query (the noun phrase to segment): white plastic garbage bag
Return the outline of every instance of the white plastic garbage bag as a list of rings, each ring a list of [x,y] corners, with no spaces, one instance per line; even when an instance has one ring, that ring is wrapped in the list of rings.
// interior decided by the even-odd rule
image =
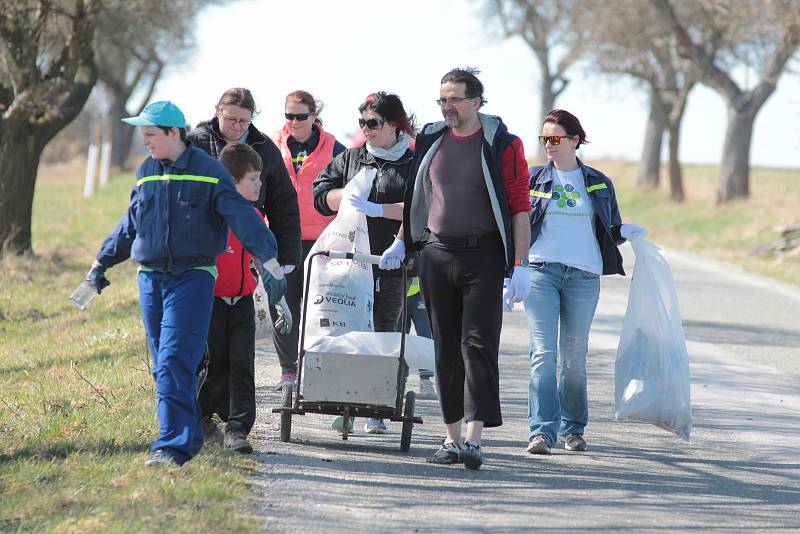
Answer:
[[[352,195],[367,197],[377,170],[366,166],[345,186],[340,207],[336,217],[325,229],[312,247],[304,265],[307,273],[312,261],[305,326],[305,341],[320,336],[334,336],[353,331],[374,331],[372,310],[374,297],[372,266],[368,263],[342,259],[334,259],[321,255],[312,258],[313,253],[325,250],[370,254],[370,248],[366,217],[345,200]]]
[[[662,248],[643,239],[631,241],[636,259],[616,360],[615,378],[616,400],[615,419],[650,423],[669,431],[688,441],[692,427],[690,389],[690,369],[674,280]]]

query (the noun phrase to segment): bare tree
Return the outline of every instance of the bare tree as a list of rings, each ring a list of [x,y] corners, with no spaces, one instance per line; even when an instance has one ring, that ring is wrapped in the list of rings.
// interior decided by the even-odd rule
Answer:
[[[530,48],[537,60],[540,72],[540,110],[533,123],[539,125],[547,112],[555,107],[555,101],[563,92],[569,83],[567,71],[578,59],[582,50],[582,40],[579,36],[579,26],[572,17],[577,8],[578,0],[492,0],[487,6],[490,13],[500,24],[505,37],[519,36]],[[544,156],[541,147],[539,156]]]
[[[39,0],[3,0],[0,4],[0,162],[0,242],[5,250],[23,253],[31,250],[31,221],[33,197],[39,160],[46,144],[81,111],[97,78],[92,46],[100,0]]]
[[[649,96],[649,110],[642,155],[637,175],[637,184],[644,188],[656,188],[659,183],[662,145],[665,131],[669,133],[669,169],[671,198],[679,203],[685,196],[678,153],[680,138],[680,127],[689,93],[696,83],[699,74],[691,63],[678,55],[675,36],[661,25],[654,7],[635,0],[618,0],[610,4],[588,4],[584,15],[593,21],[586,38],[588,43],[586,55],[588,64],[604,73],[628,75],[639,81],[647,88]],[[711,54],[718,44],[718,36],[706,33],[704,41]],[[684,2],[684,9],[691,9],[692,5]]]
[[[706,12],[706,16],[690,19],[682,15],[677,8],[683,3],[672,0],[650,0],[657,10],[663,23],[675,35],[681,55],[691,60],[699,70],[702,82],[719,92],[728,105],[728,122],[723,149],[717,193],[717,202],[722,203],[730,200],[749,196],[750,147],[753,127],[757,113],[775,90],[779,78],[787,64],[800,47],[800,0],[738,0],[734,2],[724,2],[720,0],[695,0]],[[709,25],[725,36],[725,45],[717,55],[710,54],[700,41],[700,36]],[[755,83],[751,85],[737,81],[735,73],[743,70],[754,75]]]
[[[95,45],[99,79],[108,90],[112,137],[112,163],[120,169],[126,168],[126,161],[130,152],[133,130],[124,126],[119,119],[139,113],[149,101],[161,76],[168,64],[178,64],[195,45],[193,28],[197,13],[207,5],[221,3],[225,0],[173,0],[169,2],[153,2],[149,0],[129,0],[120,5],[119,9],[103,11],[99,19]],[[135,93],[139,104],[131,109],[131,96]]]

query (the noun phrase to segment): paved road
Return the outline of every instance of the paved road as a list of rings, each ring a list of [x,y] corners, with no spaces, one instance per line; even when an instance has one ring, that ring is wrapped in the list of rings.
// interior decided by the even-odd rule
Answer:
[[[549,457],[526,455],[527,422],[528,336],[522,309],[505,315],[501,351],[501,391],[505,424],[484,434],[485,466],[476,473],[454,466],[435,466],[424,463],[443,435],[438,406],[433,398],[418,400],[418,411],[426,423],[415,427],[411,452],[399,453],[400,425],[392,425],[387,436],[368,436],[359,429],[346,443],[328,428],[330,417],[316,415],[294,416],[291,443],[278,441],[279,420],[270,409],[281,401],[269,387],[280,372],[269,342],[257,354],[259,417],[252,435],[264,465],[256,480],[264,496],[265,532],[526,532],[548,528],[618,532],[717,531],[797,532],[800,525],[800,292],[688,254],[668,253],[677,283],[691,361],[694,428],[691,444],[649,425],[614,422],[614,357],[627,298],[629,278],[605,277],[592,337],[589,368],[590,422],[586,434],[590,449],[585,453],[571,453],[559,448]],[[631,250],[625,246],[626,266],[632,272]]]

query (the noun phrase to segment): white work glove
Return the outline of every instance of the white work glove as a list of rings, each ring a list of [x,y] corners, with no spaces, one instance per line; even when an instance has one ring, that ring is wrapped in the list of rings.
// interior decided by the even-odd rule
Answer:
[[[379,269],[391,270],[399,269],[405,257],[405,245],[403,240],[395,238],[393,244],[382,253],[379,263]]]
[[[530,291],[530,281],[527,267],[515,266],[511,278],[504,279],[503,304],[503,309],[509,312],[513,310],[514,303],[523,301],[528,295]]]
[[[643,227],[633,224],[622,224],[620,228],[620,235],[624,238],[628,240],[638,240],[644,238],[648,233],[647,229]]]
[[[352,194],[349,199],[350,204],[357,209],[357,211],[364,213],[367,217],[383,217],[384,212],[383,205],[371,202],[361,197]]]
[[[509,312],[513,311],[514,301],[513,302],[514,295],[511,286],[509,277],[504,279],[503,287],[504,287],[502,300],[503,302],[503,311]]]
[[[276,331],[282,334],[287,334],[291,331],[293,322],[292,315],[284,296],[279,301],[275,306],[275,309],[278,317],[273,324]]]
[[[295,270],[295,265],[281,265],[284,274],[287,275],[291,273]]]

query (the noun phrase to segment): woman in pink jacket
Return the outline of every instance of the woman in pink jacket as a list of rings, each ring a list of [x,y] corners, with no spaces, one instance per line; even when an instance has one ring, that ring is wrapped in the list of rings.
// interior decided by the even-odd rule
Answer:
[[[306,91],[298,90],[288,94],[285,103],[285,126],[272,137],[278,147],[297,193],[300,211],[303,260],[296,269],[287,273],[287,285],[286,300],[294,317],[299,318],[304,276],[303,264],[313,244],[334,216],[322,216],[314,208],[312,185],[313,181],[335,156],[344,151],[345,147],[335,139],[333,135],[324,131],[319,116],[323,105]],[[288,334],[274,333],[273,339],[283,373],[275,388],[280,390],[284,384],[294,384],[296,380],[299,333],[299,320],[297,320]],[[277,318],[272,308],[274,322]]]

